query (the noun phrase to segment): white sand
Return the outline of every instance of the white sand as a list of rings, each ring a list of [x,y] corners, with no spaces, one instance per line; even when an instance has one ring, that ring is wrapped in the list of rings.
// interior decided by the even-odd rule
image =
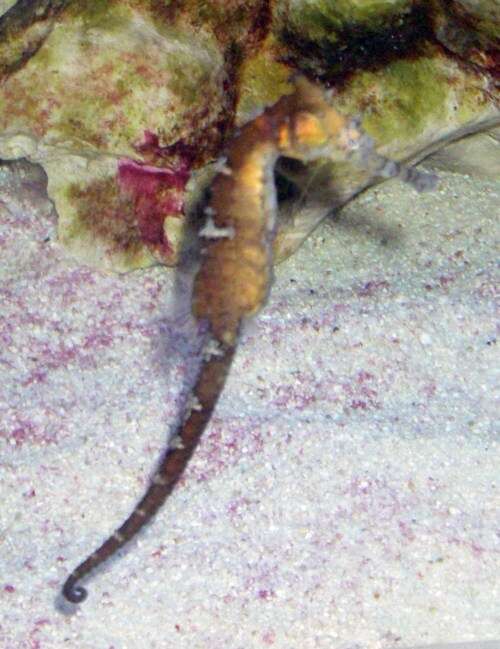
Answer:
[[[21,186],[6,169],[0,171],[0,494],[0,648],[5,649],[253,649],[371,649],[500,639],[500,451],[497,425],[495,269],[500,183],[444,173],[439,191],[421,196],[395,181],[367,194],[344,211],[342,221],[323,226],[290,261],[278,268],[271,299],[265,311],[248,326],[228,384],[212,422],[181,486],[137,543],[88,582],[89,598],[74,615],[63,615],[53,604],[67,573],[120,523],[142,492],[182,404],[182,392],[195,363],[197,343],[189,317],[186,276],[159,268],[118,277],[77,266],[52,239],[55,218],[35,187]]]

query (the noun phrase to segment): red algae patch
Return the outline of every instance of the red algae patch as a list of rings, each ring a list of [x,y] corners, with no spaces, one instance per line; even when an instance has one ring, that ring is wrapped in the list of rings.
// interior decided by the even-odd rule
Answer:
[[[177,259],[179,238],[182,234],[184,226],[185,189],[190,176],[189,164],[182,159],[174,163],[169,169],[141,163],[128,158],[123,158],[117,162],[116,174],[82,183],[74,182],[67,189],[67,199],[75,206],[76,214],[62,236],[63,243],[67,244],[73,239],[78,240],[84,231],[91,236],[95,246],[98,241],[105,257],[112,259],[120,255],[126,267],[136,267],[142,265],[146,255],[168,265],[175,263]]]
[[[177,170],[172,170],[143,165],[128,159],[123,159],[118,162],[118,181],[121,193],[131,200],[134,206],[134,212],[138,230],[142,241],[162,257],[172,252],[172,246],[167,238],[164,223],[169,217],[178,218],[183,215],[184,203],[184,190],[189,177],[189,173],[186,165],[181,164]]]

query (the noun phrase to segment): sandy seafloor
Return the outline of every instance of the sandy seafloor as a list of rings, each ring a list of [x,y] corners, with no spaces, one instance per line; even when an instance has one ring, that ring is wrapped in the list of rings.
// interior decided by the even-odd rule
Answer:
[[[67,573],[121,523],[140,495],[180,411],[188,377],[192,376],[200,342],[189,316],[189,274],[160,268],[118,276],[80,266],[55,241],[55,216],[38,183],[19,180],[8,168],[0,169],[0,649],[255,649],[388,649],[436,643],[500,640],[500,455],[496,369],[498,361],[495,301],[500,183],[442,172],[439,190],[422,196],[395,180],[365,194],[343,211],[342,220],[323,225],[291,260],[277,268],[271,299],[263,312],[247,325],[228,385],[184,480],[151,526],[121,557],[88,581],[89,598],[73,615],[62,614],[54,604]]]

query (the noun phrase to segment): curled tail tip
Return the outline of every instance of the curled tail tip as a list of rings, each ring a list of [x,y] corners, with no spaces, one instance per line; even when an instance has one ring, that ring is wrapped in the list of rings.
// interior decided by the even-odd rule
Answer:
[[[81,586],[76,585],[77,582],[70,576],[65,583],[62,590],[62,594],[67,601],[74,604],[78,604],[84,601],[87,597],[88,593],[86,589]]]

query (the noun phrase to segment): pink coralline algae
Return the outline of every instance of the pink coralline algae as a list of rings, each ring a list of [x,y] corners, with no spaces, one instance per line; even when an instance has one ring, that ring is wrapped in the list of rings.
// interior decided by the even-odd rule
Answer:
[[[145,165],[128,159],[121,159],[118,164],[118,181],[121,192],[133,201],[137,225],[142,241],[162,254],[167,254],[172,251],[172,246],[165,233],[164,222],[170,217],[179,218],[183,215],[184,203],[184,190],[189,177],[189,172],[186,164],[179,165],[178,169],[172,170]]]

